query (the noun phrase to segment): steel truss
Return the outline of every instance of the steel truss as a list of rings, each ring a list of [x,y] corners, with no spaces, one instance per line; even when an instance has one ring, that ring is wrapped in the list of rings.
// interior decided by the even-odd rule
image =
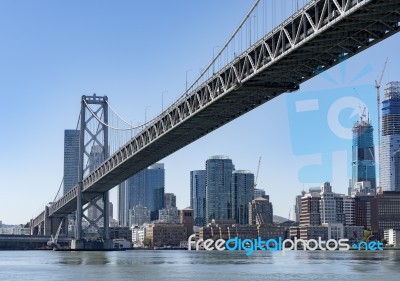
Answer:
[[[82,183],[82,192],[86,193],[107,191],[132,175],[249,111],[283,93],[297,90],[301,83],[338,64],[398,32],[400,19],[400,0],[314,0],[298,11],[193,91],[182,97],[146,126],[143,130],[84,179]],[[50,214],[54,214],[73,211],[76,207],[77,186],[50,207]]]

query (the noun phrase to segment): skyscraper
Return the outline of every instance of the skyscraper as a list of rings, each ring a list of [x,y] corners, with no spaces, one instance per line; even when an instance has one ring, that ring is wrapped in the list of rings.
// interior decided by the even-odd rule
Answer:
[[[381,138],[380,161],[380,185],[384,191],[400,191],[400,148],[400,82],[391,82],[386,85],[384,99],[382,103],[382,133]]]
[[[249,204],[253,200],[254,194],[254,174],[249,171],[238,170],[232,172],[231,192],[232,214],[232,219],[235,219],[238,224],[248,224],[249,220]]]
[[[145,202],[144,206],[145,206],[150,210],[151,214],[151,220],[155,220],[158,219],[158,211],[163,208],[164,204],[165,179],[165,171],[163,163],[156,163],[151,166],[145,170],[144,184]],[[136,194],[131,194],[130,196],[131,198]]]
[[[176,195],[172,193],[165,193],[164,198],[164,206],[165,208],[169,208],[176,207]]]
[[[225,156],[214,156],[206,161],[206,222],[209,223],[214,219],[219,220],[226,220],[231,218],[231,191],[230,193],[231,185],[232,173],[234,169],[234,166],[231,159]]]
[[[206,213],[205,215],[206,207],[206,182],[205,180],[206,176],[206,172],[207,171],[203,170],[190,171],[190,206],[193,210],[194,225],[199,226],[205,226],[205,221]]]
[[[333,191],[332,193],[332,188],[329,182],[325,182],[321,189],[322,189],[320,196],[320,214],[321,224],[324,223],[332,223],[336,222],[336,207],[335,209],[336,203]]]
[[[352,154],[352,184],[353,188],[357,182],[369,181],[372,190],[376,190],[376,181],[375,158],[373,136],[373,128],[369,121],[362,117],[352,128],[353,135]]]
[[[266,198],[262,197],[258,197],[248,203],[249,207],[248,206],[249,211],[248,220],[249,218],[248,224],[253,225],[272,225],[273,223],[273,208],[272,203]]]
[[[147,207],[151,214],[151,220],[155,220],[158,219],[158,211],[164,207],[164,194],[165,176],[164,163],[157,163],[141,171],[129,178],[124,182],[120,184],[118,190],[119,212],[118,216],[120,225],[127,226],[128,222],[128,214],[129,210],[138,205]]]
[[[118,185],[118,222],[120,226],[128,226],[129,222],[129,217],[128,196],[128,187],[127,189],[128,182],[129,179],[125,181]]]
[[[64,179],[63,194],[66,194],[70,190],[77,184],[78,178],[79,149],[79,142],[80,130],[65,130],[64,133]]]

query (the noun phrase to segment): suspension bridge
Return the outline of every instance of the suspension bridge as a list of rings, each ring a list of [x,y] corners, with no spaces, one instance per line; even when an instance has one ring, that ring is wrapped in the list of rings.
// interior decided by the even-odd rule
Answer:
[[[155,118],[138,127],[133,127],[127,121],[125,129],[110,125],[108,97],[82,96],[80,122],[80,156],[78,184],[48,207],[31,222],[31,234],[42,233],[48,235],[55,232],[63,217],[76,211],[76,241],[85,238],[82,229],[82,217],[89,219],[84,215],[89,203],[102,211],[104,221],[103,238],[108,240],[108,191],[136,173],[249,111],[284,93],[298,90],[301,83],[386,39],[399,31],[400,19],[400,0],[312,0],[289,16],[274,28],[255,38],[254,32],[248,36],[249,25],[260,1],[256,2],[237,29],[197,79],[185,91],[182,96]],[[120,131],[128,130],[130,135],[126,142],[110,151],[109,130]],[[89,143],[99,146],[103,154],[98,164],[90,168],[84,165],[92,152]],[[99,206],[95,203],[99,198],[103,198],[104,206]],[[89,128],[89,122],[97,122],[96,126]]]

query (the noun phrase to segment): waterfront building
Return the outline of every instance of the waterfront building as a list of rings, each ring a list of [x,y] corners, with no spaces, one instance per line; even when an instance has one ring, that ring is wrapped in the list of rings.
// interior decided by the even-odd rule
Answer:
[[[360,120],[356,122],[352,129],[353,136],[352,149],[352,178],[353,186],[358,182],[364,181],[370,183],[370,187],[372,190],[376,190],[376,180],[375,161],[375,157],[373,137],[373,128],[369,120],[365,118],[364,114],[360,119]]]
[[[190,172],[190,206],[193,210],[194,224],[199,227],[205,225],[206,221],[205,219],[206,215],[205,211],[206,211],[206,170],[196,170]]]
[[[235,219],[237,224],[248,224],[249,220],[249,204],[253,198],[254,194],[254,174],[249,171],[240,170],[232,171],[231,190],[232,216],[232,219]]]
[[[143,243],[146,236],[146,229],[148,225],[149,224],[145,224],[141,226],[135,225],[131,227],[132,231],[132,246],[135,247],[144,247],[144,245]]]
[[[0,227],[0,235],[30,235],[30,228],[26,228],[19,225],[13,225],[5,227]]]
[[[384,238],[387,242],[388,245],[392,245],[395,247],[400,247],[400,230],[392,229],[385,229],[384,232]]]
[[[350,226],[346,225],[345,227],[344,225],[344,238],[345,238],[349,239],[349,243],[351,244],[355,242],[358,242],[362,240],[364,236],[364,228],[363,226],[359,226],[351,225]]]
[[[109,231],[110,239],[123,239],[128,241],[132,241],[132,232],[130,227],[123,227],[117,226],[119,227],[109,227]],[[100,229],[103,231],[103,228]]]
[[[206,222],[210,223],[213,219],[222,220],[230,219],[232,217],[231,194],[231,184],[232,174],[234,167],[232,160],[225,156],[214,156],[206,161]]]
[[[189,208],[185,208],[180,211],[180,224],[184,225],[185,229],[186,227],[187,238],[191,235],[192,235],[194,231],[193,226],[194,228],[193,209]]]
[[[272,204],[267,198],[259,197],[251,201],[248,208],[249,210],[249,219],[248,223],[251,225],[272,225],[273,223],[273,208]]]
[[[380,156],[380,184],[384,192],[385,191],[400,191],[400,82],[391,82],[386,85],[385,90],[384,99],[382,103],[382,124]]]
[[[369,195],[361,195],[354,197],[355,205],[354,203],[355,209],[355,224],[358,226],[363,226],[366,230],[371,230],[371,223],[372,205],[372,201],[374,197],[375,196]]]
[[[63,187],[63,194],[66,194],[70,190],[77,184],[78,180],[78,175],[79,153],[79,144],[80,130],[64,130],[64,164]]]
[[[285,236],[285,228],[280,226],[256,225],[228,225],[210,224],[209,226],[203,227],[199,229],[199,238],[204,240],[211,239],[215,241],[219,239],[227,240],[232,238],[247,239],[256,239],[259,237],[264,240],[284,238]]]
[[[150,223],[151,218],[151,214],[149,209],[145,207],[140,205],[138,205],[129,210],[129,224],[130,226],[134,225],[138,225],[140,226],[144,224],[145,223]]]
[[[383,191],[376,195],[372,200],[371,225],[371,229],[376,239],[383,239],[384,235],[384,230],[389,229],[400,229],[400,191]]]
[[[146,228],[146,238],[150,239],[151,243],[153,247],[178,247],[182,241],[187,241],[187,234],[185,225],[181,224],[172,224],[155,223],[149,224]]]
[[[298,233],[300,233],[300,239],[308,240],[313,239],[318,240],[321,236],[321,240],[326,240],[333,239],[337,240],[342,239],[349,239],[349,243],[360,241],[363,237],[363,232],[364,228],[361,226],[346,226],[341,223],[324,223],[326,224],[319,225],[301,226],[297,228],[293,226],[290,230],[291,236],[295,237],[294,236]]]

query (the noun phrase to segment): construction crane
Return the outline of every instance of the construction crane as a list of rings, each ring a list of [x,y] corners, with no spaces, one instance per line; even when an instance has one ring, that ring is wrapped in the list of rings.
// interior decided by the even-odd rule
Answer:
[[[60,248],[60,245],[56,242],[58,242],[58,238],[60,233],[61,227],[62,229],[63,220],[64,219],[62,219],[56,233],[55,237],[54,238],[52,234],[51,237],[49,241],[47,242],[47,246],[53,248],[53,250]]]
[[[381,162],[380,155],[381,139],[380,134],[381,136],[381,112],[380,105],[381,107],[380,96],[380,90],[381,84],[386,67],[387,66],[388,58],[386,58],[384,65],[379,81],[375,80],[375,85],[377,97],[377,101],[378,119],[378,157],[379,163]],[[379,180],[380,178],[380,172],[379,174]]]
[[[259,172],[261,161],[261,155],[258,162],[258,164],[256,176],[254,183],[254,189],[256,189],[257,184],[258,180]]]
[[[361,107],[361,104],[359,104],[360,114],[360,121],[361,123],[367,119],[366,117],[367,115],[366,113],[367,109],[364,105],[364,108]],[[355,89],[357,88],[353,88],[354,91],[359,98],[359,94],[357,90]],[[368,124],[369,122],[369,116],[368,118]]]

